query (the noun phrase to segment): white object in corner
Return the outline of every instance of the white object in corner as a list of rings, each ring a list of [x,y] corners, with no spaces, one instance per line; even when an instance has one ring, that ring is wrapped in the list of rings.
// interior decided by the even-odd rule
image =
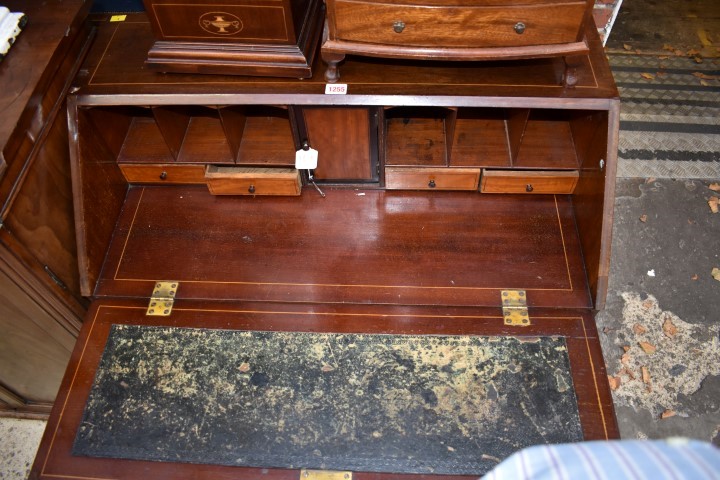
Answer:
[[[11,13],[7,7],[0,6],[0,61],[2,60],[27,22],[27,18],[25,14],[21,13]]]

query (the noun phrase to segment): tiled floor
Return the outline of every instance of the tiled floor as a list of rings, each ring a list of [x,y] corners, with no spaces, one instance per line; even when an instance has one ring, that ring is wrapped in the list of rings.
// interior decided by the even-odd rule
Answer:
[[[37,420],[24,420],[9,418],[0,418],[0,480],[22,480],[26,479],[33,462],[37,448],[45,427],[45,421]]]

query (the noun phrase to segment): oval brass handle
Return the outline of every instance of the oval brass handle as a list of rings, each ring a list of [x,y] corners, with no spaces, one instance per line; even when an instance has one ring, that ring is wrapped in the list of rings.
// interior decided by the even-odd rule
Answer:
[[[526,187],[526,192],[532,192],[534,189],[532,185],[531,184],[527,184]]]
[[[167,172],[163,170],[159,176],[159,178],[162,180],[166,180],[167,176]]]
[[[251,184],[248,189],[248,192],[252,194],[254,194],[256,190],[254,185]]]
[[[522,22],[517,22],[514,26],[514,31],[518,34],[523,34],[526,28],[526,25]]]
[[[404,30],[405,26],[405,23],[401,21],[395,21],[393,24],[393,29],[396,33],[400,33]]]
[[[434,180],[435,179],[431,179],[428,184],[429,189],[430,188],[435,188],[436,186],[436,184]]]

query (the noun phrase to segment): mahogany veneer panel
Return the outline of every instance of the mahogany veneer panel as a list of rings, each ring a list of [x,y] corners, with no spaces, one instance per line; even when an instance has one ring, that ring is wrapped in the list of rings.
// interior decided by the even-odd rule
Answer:
[[[584,311],[531,309],[532,326],[526,327],[508,327],[504,325],[499,309],[380,306],[317,305],[310,308],[306,305],[259,303],[232,303],[177,301],[170,317],[146,317],[143,302],[113,300],[95,303],[88,316],[75,349],[31,474],[30,479],[66,477],[82,479],[112,478],[125,479],[184,479],[199,478],[230,479],[245,478],[298,479],[298,470],[246,468],[164,462],[122,461],[108,459],[71,456],[71,448],[105,343],[112,324],[133,324],[151,326],[195,327],[249,330],[314,332],[459,335],[510,335],[524,337],[552,335],[566,339],[584,438],[589,440],[618,438],[618,434],[598,338],[591,313]],[[359,472],[352,477],[359,480],[400,480],[414,477],[384,473],[377,474]],[[424,475],[425,479],[473,478]]]
[[[444,119],[434,119],[412,118],[410,119],[389,119],[387,123],[386,152],[386,165],[419,166],[447,166]]]
[[[95,294],[99,296],[148,296],[156,279],[180,280],[179,298],[249,299],[282,301],[462,305],[498,305],[501,289],[518,288],[527,290],[530,306],[591,307],[570,197],[536,195],[530,203],[525,195],[487,196],[474,192],[425,192],[337,189],[327,189],[327,198],[322,198],[312,189],[304,189],[300,197],[212,197],[204,187],[130,187]]]
[[[576,169],[578,165],[577,155],[569,122],[553,118],[548,114],[543,115],[541,111],[537,119],[531,114],[527,122],[526,127],[519,146],[519,152],[512,166],[526,168],[561,169],[561,168]]]
[[[128,132],[117,159],[118,163],[146,163],[150,162],[163,163],[168,163],[176,161],[175,160],[157,124],[152,118],[146,117],[133,117]],[[108,128],[103,128],[104,132]]]
[[[60,0],[36,1],[8,0],[1,3],[11,11],[21,11],[27,15],[28,23],[0,64],[0,219],[0,391],[0,415],[27,416],[46,415],[57,391],[63,368],[68,358],[87,306],[80,294],[73,212],[73,198],[68,157],[68,124],[65,99],[72,81],[92,43],[92,31],[85,21],[91,3],[83,0]]]
[[[216,163],[221,164],[234,163],[234,159],[221,124],[219,118],[207,116],[193,116],[190,120],[177,161],[179,162],[200,163]]]
[[[302,114],[305,125],[307,138],[301,140],[308,140],[310,146],[318,151],[318,165],[314,172],[316,180],[369,182],[377,179],[377,173],[374,168],[373,161],[375,156],[373,152],[376,134],[372,131],[370,121],[370,110],[363,108],[311,108],[302,108]]]
[[[245,125],[240,142],[237,163],[263,165],[294,166],[295,156],[295,144],[289,119],[275,116],[247,116]]]
[[[450,165],[455,166],[510,167],[510,161],[507,128],[502,109],[493,111],[483,110],[476,112],[465,110],[459,111],[455,126],[450,157]]]

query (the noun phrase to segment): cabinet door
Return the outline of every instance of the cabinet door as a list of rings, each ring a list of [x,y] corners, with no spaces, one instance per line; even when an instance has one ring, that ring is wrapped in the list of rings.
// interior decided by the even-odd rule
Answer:
[[[75,341],[76,332],[68,331],[40,305],[24,293],[24,287],[19,286],[4,271],[0,270],[0,360],[0,410],[8,408],[16,408],[27,411],[49,412],[49,406],[54,399]]]
[[[306,137],[310,146],[319,151],[318,166],[313,175],[318,180],[329,181],[367,183],[378,181],[377,162],[377,132],[375,111],[367,108],[302,108],[302,114]]]

